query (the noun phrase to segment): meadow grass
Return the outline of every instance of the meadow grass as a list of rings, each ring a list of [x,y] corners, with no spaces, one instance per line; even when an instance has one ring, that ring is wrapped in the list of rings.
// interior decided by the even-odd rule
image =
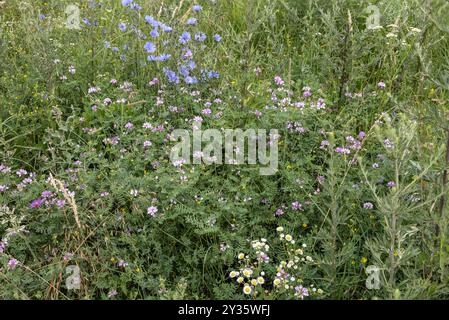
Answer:
[[[156,0],[146,1],[0,0],[0,298],[24,299],[448,299],[448,177],[449,3],[442,0],[357,0]],[[212,164],[174,166],[170,161],[170,134],[175,128],[191,129],[200,116],[203,128],[279,129],[279,167],[274,176],[260,176],[256,166]]]

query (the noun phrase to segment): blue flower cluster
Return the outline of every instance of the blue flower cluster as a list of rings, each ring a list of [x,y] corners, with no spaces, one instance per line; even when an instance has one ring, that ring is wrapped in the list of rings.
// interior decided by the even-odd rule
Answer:
[[[156,19],[150,15],[145,15],[144,20],[147,26],[140,29],[133,25],[129,27],[123,22],[119,23],[118,27],[120,31],[125,32],[129,29],[137,33],[139,39],[146,40],[148,33],[150,41],[144,41],[143,48],[147,54],[147,61],[152,62],[166,62],[174,58],[171,63],[171,67],[167,65],[162,66],[162,70],[168,82],[172,84],[179,84],[182,82],[189,85],[196,84],[202,81],[219,78],[219,73],[215,71],[202,69],[198,69],[194,57],[194,53],[199,43],[204,47],[207,36],[204,32],[198,31],[193,33],[192,29],[199,24],[198,17],[190,17],[184,23],[189,30],[183,30],[176,36],[172,27]],[[121,0],[122,6],[138,12],[141,8],[134,0]],[[202,9],[201,5],[195,4],[192,8],[193,13],[199,13]],[[221,42],[221,35],[215,34],[212,38],[215,42]],[[117,52],[120,50],[116,47],[111,47],[112,51]],[[106,41],[105,46],[110,48],[110,43]],[[120,58],[125,61],[125,55],[121,55]],[[149,31],[143,32],[149,26]],[[164,39],[163,34],[169,34]]]

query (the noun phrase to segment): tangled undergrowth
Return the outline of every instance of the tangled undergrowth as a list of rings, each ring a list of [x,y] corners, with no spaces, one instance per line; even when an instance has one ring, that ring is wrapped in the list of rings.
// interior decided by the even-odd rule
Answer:
[[[127,0],[81,1],[12,1],[0,2],[0,186],[0,298],[27,299],[438,299],[448,298],[448,228],[447,179],[449,59],[448,30],[449,7],[443,0],[373,1],[245,0],[151,1]],[[278,134],[268,136],[268,144],[276,144],[279,150],[277,171],[271,175],[260,175],[260,166],[223,164],[212,161],[195,164],[186,161],[170,162],[174,129],[277,129]],[[379,9],[379,26],[366,28],[375,7]],[[203,152],[192,156],[205,159]]]

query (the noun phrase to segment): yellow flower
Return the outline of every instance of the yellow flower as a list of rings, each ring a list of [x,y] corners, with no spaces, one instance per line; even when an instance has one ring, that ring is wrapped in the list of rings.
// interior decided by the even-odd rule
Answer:
[[[252,279],[251,281],[251,285],[256,286],[258,283],[256,279]]]
[[[366,264],[367,262],[367,258],[366,257],[362,257],[360,261],[361,261],[362,264]]]
[[[245,285],[243,289],[244,294],[248,295],[252,293],[252,289],[249,285]]]
[[[242,283],[244,279],[244,278],[240,276],[240,277],[237,278],[237,282],[240,283]]]

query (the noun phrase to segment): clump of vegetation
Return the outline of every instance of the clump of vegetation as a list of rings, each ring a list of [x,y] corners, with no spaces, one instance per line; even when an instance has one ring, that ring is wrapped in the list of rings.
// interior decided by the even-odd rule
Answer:
[[[441,0],[347,1],[246,0],[150,1],[129,0],[93,1],[0,1],[0,6],[0,123],[0,299],[35,299],[448,299],[448,149],[448,28],[449,6]],[[195,130],[199,125],[203,129],[276,129],[279,134],[266,137],[278,146],[278,169],[273,175],[260,175],[259,165],[179,161],[169,161],[176,129]],[[374,279],[375,286],[367,286],[367,279]]]

